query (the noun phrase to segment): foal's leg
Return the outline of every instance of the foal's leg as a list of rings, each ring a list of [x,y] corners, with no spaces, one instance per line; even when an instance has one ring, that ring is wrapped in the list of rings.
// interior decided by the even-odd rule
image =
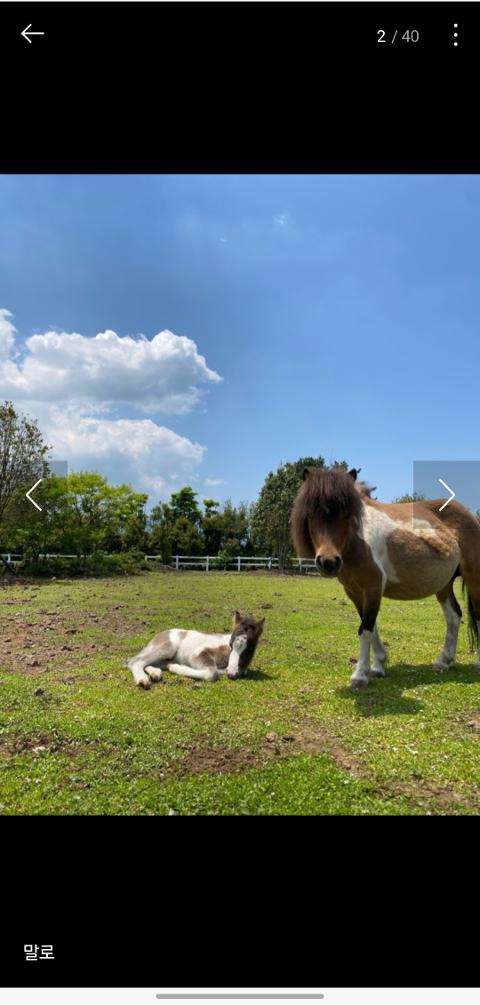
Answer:
[[[354,672],[351,677],[351,686],[358,689],[366,687],[371,677],[386,676],[384,667],[387,660],[387,653],[381,641],[376,624],[376,619],[380,605],[381,595],[377,593],[362,596],[346,589],[347,594],[356,606],[361,619],[361,623],[359,631],[360,637],[360,657]],[[373,667],[370,664],[370,647],[372,647],[374,655]]]
[[[176,646],[170,640],[169,633],[165,632],[158,635],[134,657],[126,663],[130,668],[136,684],[146,689],[150,688],[152,682],[160,680],[162,675],[161,665],[175,656]]]
[[[436,596],[443,610],[445,618],[447,629],[443,648],[439,656],[433,665],[435,669],[442,670],[447,669],[455,660],[459,627],[462,613],[453,591],[453,585],[451,581],[445,588],[437,593]]]
[[[206,655],[204,650],[197,650],[189,656],[189,661],[191,665],[183,665],[175,663],[168,663],[166,669],[175,674],[179,675],[207,681],[217,681],[219,674],[214,659]]]

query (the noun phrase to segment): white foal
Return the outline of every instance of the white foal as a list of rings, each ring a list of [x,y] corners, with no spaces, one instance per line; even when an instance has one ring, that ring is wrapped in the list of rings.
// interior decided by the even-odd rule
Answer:
[[[155,682],[160,680],[164,669],[176,674],[207,681],[216,681],[221,673],[233,679],[245,675],[251,662],[264,626],[265,619],[258,621],[248,615],[243,616],[235,610],[233,632],[226,634],[210,634],[191,630],[173,629],[157,634],[140,653],[128,661],[127,665],[131,670],[136,684],[147,689]]]

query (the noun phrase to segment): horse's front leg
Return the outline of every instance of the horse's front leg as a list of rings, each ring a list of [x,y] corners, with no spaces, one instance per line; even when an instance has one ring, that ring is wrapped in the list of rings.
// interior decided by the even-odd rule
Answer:
[[[371,645],[373,652],[374,659],[369,674],[370,677],[385,677],[385,668],[388,658],[388,654],[380,637],[377,625],[376,623],[372,634]]]
[[[387,654],[381,642],[376,626],[376,622],[381,600],[381,593],[376,591],[366,591],[362,598],[351,596],[361,616],[361,622],[359,630],[360,642],[360,655],[354,672],[351,677],[351,687],[355,689],[365,688],[368,684],[370,677],[377,676],[385,676],[384,664],[386,660]],[[370,663],[370,650],[372,646],[374,654],[373,668]]]

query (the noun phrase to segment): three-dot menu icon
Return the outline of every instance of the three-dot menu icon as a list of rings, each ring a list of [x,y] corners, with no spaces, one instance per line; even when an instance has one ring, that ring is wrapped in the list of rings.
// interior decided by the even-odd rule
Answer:
[[[453,27],[454,31],[453,35],[454,41],[453,43],[456,48],[458,45],[458,30],[457,32],[458,27],[458,23],[454,23]]]

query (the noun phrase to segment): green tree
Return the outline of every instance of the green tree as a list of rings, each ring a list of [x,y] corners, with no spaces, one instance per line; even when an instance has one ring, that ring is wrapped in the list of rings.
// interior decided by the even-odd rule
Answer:
[[[36,559],[40,552],[86,555],[102,550],[110,552],[141,548],[145,523],[144,509],[148,496],[134,491],[129,485],[110,486],[106,478],[95,472],[79,472],[63,477],[47,477],[41,487],[42,512],[37,518],[19,522],[14,532],[15,543],[23,547],[27,558]]]
[[[226,499],[221,514],[221,528],[222,532],[221,545],[221,549],[229,555],[237,555],[248,552],[250,543],[250,512],[247,503],[240,503],[236,508],[230,499]]]
[[[24,523],[30,526],[37,536],[41,533],[40,514],[26,498],[25,494],[39,478],[45,477],[48,472],[46,457],[48,446],[44,441],[36,420],[16,412],[12,402],[6,400],[0,407],[0,551],[17,547],[15,540],[16,527]],[[2,563],[6,564],[5,560],[1,559]]]
[[[202,521],[202,527],[206,554],[216,556],[221,547],[222,539],[222,516],[218,509],[219,505],[219,501],[212,499],[203,499],[204,509],[204,513]]]
[[[150,542],[153,552],[162,554],[162,560],[169,563],[173,554],[201,554],[204,545],[202,530],[202,512],[197,501],[197,494],[190,486],[186,486],[171,495],[169,505],[161,503],[152,510],[150,522]]]
[[[250,509],[247,503],[242,502],[236,507],[229,498],[225,502],[220,510],[218,500],[207,499],[203,501],[205,509],[202,522],[205,549],[206,553],[213,556],[222,552],[230,557],[236,555],[247,553],[250,549]]]
[[[172,550],[174,554],[185,555],[197,555],[202,553],[204,544],[203,536],[198,528],[185,516],[180,516],[173,522],[171,530]]]
[[[35,481],[47,474],[48,470],[46,459],[48,448],[35,420],[16,412],[12,402],[6,400],[0,407],[0,548],[12,547],[14,528],[25,520],[35,525],[38,521],[38,512],[25,497],[26,491],[31,488]]]
[[[165,503],[160,503],[152,509],[148,523],[148,545],[152,554],[161,556],[163,564],[170,564],[172,559],[172,528],[173,520],[172,511],[169,505]]]
[[[194,527],[198,528],[201,524],[202,514],[196,499],[197,493],[193,491],[191,487],[188,486],[183,488],[178,492],[171,495],[170,504],[173,520],[174,521],[181,517],[185,517]]]
[[[35,420],[16,412],[12,402],[6,401],[0,407],[0,522],[2,521],[9,507],[16,499],[20,492],[23,496],[35,480],[45,475],[47,468],[45,456],[49,448],[46,444]]]
[[[405,494],[401,496],[397,497],[392,500],[393,503],[404,503],[415,502],[420,501],[426,498],[425,496],[415,492],[412,494]]]
[[[283,568],[293,551],[290,530],[290,518],[295,495],[302,482],[304,467],[325,467],[324,457],[303,457],[294,462],[288,462],[280,465],[276,472],[270,472],[267,476],[258,498],[252,509],[251,520],[252,539],[255,551],[259,554],[270,555],[279,559],[279,567]],[[348,469],[345,461],[337,463],[342,467]]]
[[[210,498],[208,499],[204,499],[203,502],[205,512],[205,516],[209,516],[214,514],[218,512],[219,501]]]
[[[204,500],[205,510],[203,514],[197,502],[197,493],[187,486],[172,494],[169,503],[160,503],[152,509],[149,520],[149,544],[152,554],[160,554],[164,563],[170,564],[173,554],[188,555],[202,554],[206,547],[210,554],[216,554],[218,534],[217,522],[219,517],[217,501],[212,499]]]

